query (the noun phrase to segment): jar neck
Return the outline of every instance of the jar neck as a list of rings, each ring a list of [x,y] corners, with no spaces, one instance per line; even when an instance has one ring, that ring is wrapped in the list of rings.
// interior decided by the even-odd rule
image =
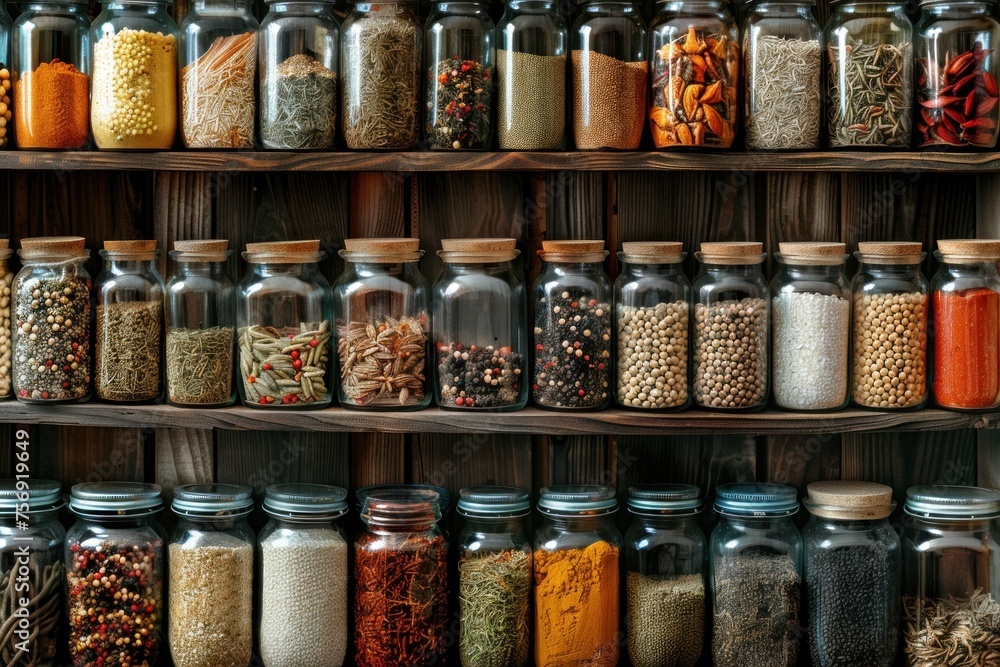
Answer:
[[[285,263],[261,263],[252,265],[254,273],[261,277],[284,276],[289,276],[300,277],[315,269],[319,265],[316,263],[297,263],[293,264]]]
[[[155,515],[132,516],[110,515],[105,516],[91,515],[79,517],[79,520],[85,523],[115,529],[130,528],[152,528],[154,525]]]
[[[728,4],[721,0],[669,0],[662,4],[661,11],[670,12],[676,12],[683,11],[687,14],[721,13],[724,12],[729,13]]]
[[[906,515],[906,519],[912,522],[913,527],[922,530],[946,534],[970,534],[986,532],[992,529],[993,519],[971,519],[954,521],[950,520],[940,520]]]
[[[940,259],[940,271],[949,275],[954,278],[981,278],[986,279],[998,277],[997,262],[990,260],[986,260],[971,262],[956,262],[945,259]]]
[[[440,2],[435,8],[437,13],[442,14],[478,15],[487,13],[487,4],[478,2]]]
[[[446,272],[452,275],[495,275],[511,271],[513,267],[512,262],[498,262],[496,263],[445,263],[444,268]]]
[[[466,528],[475,532],[497,534],[520,534],[525,532],[524,523],[524,517],[501,517],[493,518],[475,517],[465,516]]]
[[[638,525],[646,529],[661,531],[682,531],[695,522],[698,515],[690,514],[683,516],[660,516],[634,515],[633,521]]]
[[[269,11],[278,14],[289,14],[316,15],[326,13],[331,11],[332,7],[331,3],[325,2],[279,2],[269,5]]]
[[[805,265],[781,264],[781,270],[788,278],[793,280],[802,279],[808,279],[815,280],[817,279],[833,281],[841,277],[844,272],[844,264],[828,265]]]
[[[379,516],[380,517],[362,518],[369,532],[376,534],[436,534],[440,532],[437,522],[423,520],[402,522],[397,519],[393,519]]]
[[[12,514],[6,514],[0,515],[0,523],[9,525],[13,525],[21,521],[22,517],[26,517],[26,521],[29,526],[36,527],[53,522],[58,523],[59,506],[52,509],[29,512],[19,516]]]
[[[333,518],[319,519],[308,519],[292,520],[285,518],[270,517],[270,521],[278,528],[285,530],[295,531],[296,530],[335,529],[337,519]]]
[[[920,272],[920,264],[887,264],[870,261],[861,260],[859,264],[860,271],[874,275],[881,276],[908,278],[915,278],[919,276]]]
[[[410,262],[388,263],[363,262],[350,263],[357,275],[362,276],[395,275],[403,273],[416,264]]]
[[[747,517],[727,515],[723,519],[733,526],[750,531],[762,531],[790,525],[792,520],[790,516],[776,517],[772,516],[754,517]]]
[[[605,529],[613,525],[614,513],[596,516],[584,515],[545,515],[546,520],[550,522],[554,528],[561,531],[568,532],[592,532]]]
[[[866,15],[893,14],[905,14],[905,5],[897,3],[871,2],[846,2],[835,7],[834,12],[841,14],[862,14]]]
[[[194,9],[196,12],[209,11],[231,10],[235,12],[246,13],[250,13],[250,4],[249,0],[197,0],[194,4]]]
[[[509,0],[507,6],[510,11],[522,13],[545,13],[555,11],[555,3],[545,0]]]
[[[762,271],[761,264],[738,265],[706,263],[702,265],[702,272],[708,274],[735,276],[751,279],[762,277]]]
[[[928,15],[940,18],[963,18],[988,16],[991,14],[989,5],[984,2],[947,2],[923,6],[921,9]]]
[[[683,274],[683,265],[679,263],[661,264],[650,264],[627,262],[623,264],[623,271],[631,275],[642,277],[677,276]]]
[[[247,514],[236,516],[222,516],[200,517],[178,516],[178,530],[184,530],[206,532],[230,532],[237,531],[245,527],[249,529],[247,521]]]
[[[119,274],[138,274],[142,273],[153,274],[157,274],[156,261],[154,260],[116,259],[109,258],[104,260],[105,270],[110,273]]]
[[[104,10],[118,12],[126,12],[138,14],[154,15],[166,13],[168,3],[142,0],[138,2],[108,2],[103,5]]]
[[[192,276],[222,278],[225,274],[225,263],[221,262],[197,262],[177,261],[177,276]]]
[[[74,3],[46,2],[35,2],[25,5],[25,12],[34,12],[78,14],[86,14],[87,5]]]

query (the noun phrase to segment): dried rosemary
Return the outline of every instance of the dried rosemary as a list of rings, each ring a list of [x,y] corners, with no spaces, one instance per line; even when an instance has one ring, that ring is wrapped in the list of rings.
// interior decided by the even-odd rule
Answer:
[[[287,59],[278,66],[273,74],[269,73],[261,81],[261,140],[266,148],[296,150],[330,148],[334,143],[336,124],[336,74],[314,58],[304,54],[298,54]]]
[[[247,401],[261,405],[291,405],[329,400],[326,382],[326,371],[329,360],[328,346],[330,338],[329,323],[324,321],[319,323],[301,323],[299,327],[277,328],[257,325],[241,329],[239,341],[240,369]]]
[[[832,146],[875,146],[908,147],[910,142],[912,93],[912,46],[908,41],[898,45],[858,42],[844,47],[829,45],[830,121],[830,141]]]
[[[427,134],[430,147],[436,149],[489,149],[492,137],[491,123],[493,78],[492,70],[473,60],[464,60],[456,57],[441,61],[434,73],[436,80],[432,85],[430,95]]]
[[[254,138],[255,100],[254,94],[256,58],[256,33],[248,32],[238,35],[217,38],[203,55],[181,70],[182,132],[186,148],[252,148]]]
[[[52,664],[56,656],[59,642],[59,631],[63,616],[65,603],[63,589],[66,575],[63,563],[58,560],[41,568],[37,558],[32,557],[27,575],[15,575],[15,566],[5,572],[0,580],[0,663],[6,667],[29,667]],[[28,611],[27,621],[30,635],[26,642],[14,633],[18,628],[22,619],[18,614],[22,608]],[[27,605],[21,604],[21,598],[27,598]],[[27,589],[21,587],[26,583]]]
[[[461,631],[460,636],[461,663],[466,667],[524,667],[528,662],[530,633],[529,620],[532,566],[530,554],[517,549],[492,553],[467,552],[459,563],[460,586],[459,590]]]
[[[197,405],[224,404],[230,400],[232,385],[232,353],[234,329],[230,327],[214,327],[207,329],[170,328],[167,333],[166,348],[167,394],[171,403]]]
[[[160,379],[162,302],[158,300],[149,302],[124,302],[99,305],[97,309],[97,329],[95,387],[98,397],[105,400],[129,402],[150,400],[158,396]]]
[[[977,589],[970,598],[922,599],[911,597],[904,598],[904,607],[907,619],[904,646],[909,665],[919,666],[946,665],[950,667],[974,667],[1000,664],[1000,604],[989,594]]]
[[[746,139],[747,147],[753,149],[803,149],[818,148],[821,122],[821,89],[822,59],[821,46],[818,40],[787,39],[768,35],[750,38],[751,56],[747,58]]]
[[[354,322],[338,325],[338,353],[341,366],[342,390],[344,395],[352,404],[363,406],[398,403],[404,406],[419,402],[425,394],[424,368],[426,355],[427,338],[419,321],[414,318],[405,317],[398,320],[388,318],[374,323]]]

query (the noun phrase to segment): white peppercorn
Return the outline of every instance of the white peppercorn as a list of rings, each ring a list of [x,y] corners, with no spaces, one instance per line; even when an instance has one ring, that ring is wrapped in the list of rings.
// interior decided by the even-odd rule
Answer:
[[[619,403],[624,406],[650,409],[682,406],[688,402],[688,304],[684,302],[659,303],[652,308],[618,307],[618,333],[617,394]]]
[[[767,303],[764,299],[747,297],[739,300],[724,300],[711,305],[697,304],[695,310],[694,363],[694,401],[707,407],[730,409],[749,408],[763,404],[766,400],[767,382],[767,328],[768,320]]]
[[[905,408],[919,406],[927,396],[926,342],[927,318],[927,296],[919,291],[895,294],[857,294],[854,299],[854,377],[853,400],[861,406],[883,408]]]

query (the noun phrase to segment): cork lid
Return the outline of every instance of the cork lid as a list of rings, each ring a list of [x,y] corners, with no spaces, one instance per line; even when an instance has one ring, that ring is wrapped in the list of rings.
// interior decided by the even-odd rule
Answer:
[[[855,256],[861,261],[874,263],[908,265],[906,264],[918,264],[924,259],[923,243],[906,241],[904,242],[858,242],[858,251]]]
[[[811,483],[807,487],[808,498],[803,502],[807,509],[814,515],[825,518],[853,520],[876,520],[888,517],[895,507],[892,497],[892,488],[878,483],[862,481],[827,481]]]
[[[538,255],[545,261],[552,262],[602,262],[608,254],[603,240],[544,240],[542,244],[542,249],[538,251]]]
[[[279,241],[246,243],[246,251],[242,255],[247,262],[252,264],[267,263],[301,264],[318,262],[323,257],[319,240],[300,240],[296,241]]]
[[[988,239],[951,239],[949,240],[938,240],[937,244],[940,257],[950,260],[983,260],[1000,259],[1000,240]]]
[[[816,265],[835,265],[844,263],[846,259],[846,244],[837,242],[781,242],[779,246],[779,252],[774,256],[779,262],[787,264]]]
[[[83,237],[71,236],[53,236],[51,237],[34,237],[21,239],[21,249],[18,253],[22,259],[27,259],[50,257],[70,259],[90,256],[85,247],[86,241]]]
[[[0,238],[0,260],[6,259],[10,257],[14,253],[10,248],[10,239],[6,238]]]
[[[357,238],[344,240],[344,249],[339,252],[340,256],[348,262],[380,262],[389,263],[419,261],[423,254],[419,247],[420,241],[416,238],[396,237],[398,238]]]
[[[213,262],[226,260],[230,254],[228,248],[228,240],[179,240],[174,242],[174,250],[170,252],[170,256],[177,261],[196,262]]]
[[[104,259],[124,259],[145,261],[153,259],[157,256],[157,240],[106,240],[100,254]]]
[[[510,261],[517,257],[519,252],[516,248],[516,239],[510,238],[489,238],[485,239],[441,239],[442,249],[437,253],[444,263],[486,263]]]
[[[696,255],[699,260],[705,263],[739,265],[759,264],[763,262],[766,257],[763,252],[763,244],[759,242],[745,241],[735,242],[703,242],[700,246],[700,252]]]
[[[665,264],[678,263],[684,259],[683,242],[644,242],[623,242],[620,257],[622,261],[639,264]]]

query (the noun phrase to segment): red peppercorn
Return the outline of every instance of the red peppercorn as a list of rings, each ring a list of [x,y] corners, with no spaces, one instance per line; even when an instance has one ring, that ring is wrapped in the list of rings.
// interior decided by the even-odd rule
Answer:
[[[293,360],[294,359],[299,359],[300,357],[300,352],[297,350],[293,350],[289,353]]]
[[[458,406],[463,406],[466,400],[462,397],[460,396],[455,399],[455,404]]]
[[[264,363],[261,368],[265,371],[269,371],[273,369],[273,365],[269,363]]]
[[[581,389],[579,390],[578,391],[578,395],[582,397],[586,395],[586,394],[585,390]]]
[[[309,341],[309,345],[312,349],[313,348],[317,347],[319,343],[318,339],[314,338],[313,339]]]
[[[294,370],[298,370],[302,368],[303,363],[301,359],[295,358],[292,363]]]

